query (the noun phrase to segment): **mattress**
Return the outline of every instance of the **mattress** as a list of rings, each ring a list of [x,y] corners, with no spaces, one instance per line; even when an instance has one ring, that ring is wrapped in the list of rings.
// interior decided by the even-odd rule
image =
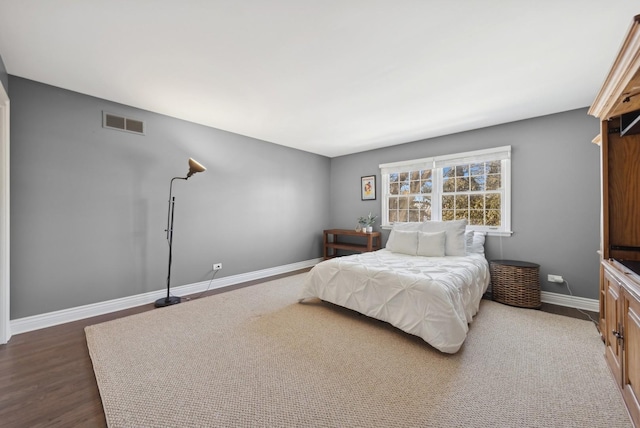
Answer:
[[[469,330],[469,324],[479,309],[480,301],[489,284],[489,265],[483,254],[471,254],[459,257],[426,257],[406,255],[382,249],[377,251],[335,258],[321,262],[312,268],[306,276],[300,296],[300,302],[310,298],[316,298],[351,309],[368,316],[388,323],[406,332],[420,337],[435,348],[445,353],[455,353],[460,349]]]

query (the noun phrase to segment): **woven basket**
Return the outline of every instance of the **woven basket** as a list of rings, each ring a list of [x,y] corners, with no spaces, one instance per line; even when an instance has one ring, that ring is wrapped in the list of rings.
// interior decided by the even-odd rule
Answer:
[[[492,297],[494,301],[509,305],[526,308],[540,308],[541,304],[541,298],[539,278],[539,265],[527,262],[509,261],[490,261],[490,270],[492,289]]]

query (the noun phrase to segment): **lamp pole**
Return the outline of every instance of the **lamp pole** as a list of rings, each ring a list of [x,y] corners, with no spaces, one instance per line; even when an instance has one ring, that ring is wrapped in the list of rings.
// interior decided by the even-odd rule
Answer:
[[[180,303],[181,299],[180,297],[170,295],[171,265],[172,267],[172,252],[173,230],[174,219],[175,199],[172,195],[172,186],[174,180],[179,179],[187,180],[187,178],[181,177],[174,177],[170,183],[170,190],[167,223],[167,229],[164,231],[167,233],[167,237],[169,248],[167,283],[167,292],[166,297],[156,300],[155,307],[162,307]]]
[[[174,180],[178,179],[183,180],[188,180],[194,173],[206,171],[206,168],[191,158],[189,160],[189,171],[186,177],[175,177],[171,179],[170,184],[169,202],[167,220],[167,227],[166,231],[169,248],[167,281],[167,292],[166,297],[156,300],[154,304],[156,308],[169,306],[182,302],[180,297],[170,295],[171,270],[172,264],[172,251],[173,231],[175,202],[175,197],[172,196],[172,188]]]

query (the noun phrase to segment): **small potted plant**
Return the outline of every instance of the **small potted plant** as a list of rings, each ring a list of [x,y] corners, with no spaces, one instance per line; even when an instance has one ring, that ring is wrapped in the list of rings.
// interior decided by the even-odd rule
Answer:
[[[361,217],[358,219],[358,223],[362,226],[362,231],[365,232],[372,232],[373,230],[373,225],[375,222],[377,218],[377,216],[372,215],[371,211],[367,217]]]

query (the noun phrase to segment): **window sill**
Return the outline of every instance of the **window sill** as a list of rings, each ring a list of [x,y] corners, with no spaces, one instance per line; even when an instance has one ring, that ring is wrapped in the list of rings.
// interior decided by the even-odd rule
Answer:
[[[513,231],[505,231],[485,230],[481,230],[479,231],[485,232],[487,236],[491,236],[510,237],[513,233]],[[382,225],[381,228],[383,230],[392,230],[393,225]],[[470,230],[474,230],[472,229],[467,229]]]

